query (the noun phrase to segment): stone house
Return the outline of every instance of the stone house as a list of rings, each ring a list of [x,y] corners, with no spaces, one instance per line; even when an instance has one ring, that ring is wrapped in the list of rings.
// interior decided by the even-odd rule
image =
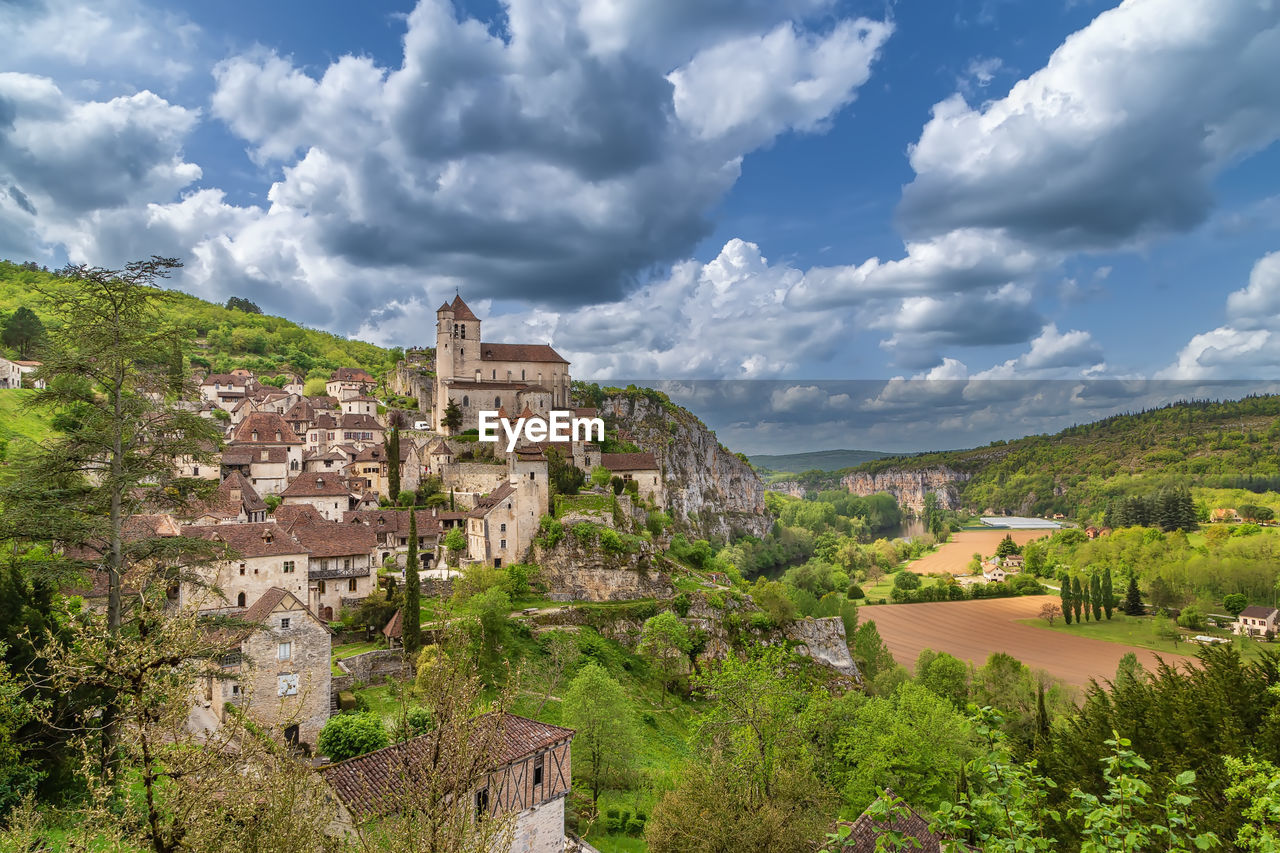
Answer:
[[[389,461],[385,447],[380,444],[370,444],[358,452],[345,469],[345,474],[350,478],[360,478],[368,484],[365,490],[390,498],[393,502],[397,496],[389,494]]]
[[[203,696],[219,719],[224,719],[227,702],[240,707],[254,723],[280,731],[287,742],[313,747],[330,713],[332,631],[290,591],[271,587],[238,616],[248,626],[221,658],[226,679],[207,679],[203,685]]]
[[[378,399],[365,395],[356,396],[340,399],[340,409],[342,414],[363,415],[377,418]]]
[[[385,432],[385,428],[372,416],[361,414],[343,414],[338,417],[336,433],[339,441],[353,444],[359,448],[363,448],[369,445],[382,445]]]
[[[311,554],[308,564],[309,591],[308,606],[325,621],[332,621],[340,615],[345,604],[369,596],[376,584],[376,576],[372,573],[371,558],[377,546],[376,533],[369,527],[328,520],[313,507],[305,505],[279,506],[274,517],[279,524]]]
[[[301,473],[303,442],[279,413],[272,412],[254,412],[246,417],[234,430],[229,448],[249,451],[249,479],[260,494],[277,494],[285,488],[291,478]],[[224,464],[226,464],[226,451],[224,451]]]
[[[994,566],[985,566],[983,572],[983,577],[986,582],[1004,582],[1008,573],[1001,566],[996,565]]]
[[[344,513],[343,522],[347,525],[362,525],[374,533],[373,562],[379,566],[389,557],[396,556],[398,563],[402,563],[408,549],[409,519],[407,509],[387,509],[358,510]],[[444,521],[447,516],[451,526],[461,517],[465,517],[465,513],[453,513],[434,509],[417,509],[416,523],[418,538],[418,549],[421,569],[430,568],[439,538],[444,530]]]
[[[326,392],[328,396],[336,398],[340,401],[353,397],[366,395],[373,391],[376,385],[376,379],[361,368],[344,367],[334,370],[326,384]]]
[[[11,360],[0,356],[0,389],[15,389],[24,387],[24,378],[26,387],[41,389],[46,388],[45,380],[31,378],[30,374],[42,366],[42,362],[30,360]]]
[[[305,450],[303,457],[303,473],[341,473],[346,467],[349,462],[349,456],[337,450]]]
[[[1274,636],[1276,632],[1277,621],[1280,617],[1280,610],[1265,606],[1254,605],[1246,607],[1237,617],[1232,632],[1238,635],[1258,637],[1264,636],[1269,632]]]
[[[245,476],[237,471],[233,471],[222,480],[214,494],[207,500],[195,503],[180,515],[194,525],[203,525],[265,522],[267,518],[267,506]]]
[[[640,498],[650,499],[659,507],[665,506],[665,497],[659,465],[653,453],[601,453],[599,463],[613,474],[628,482],[636,482]]]
[[[561,853],[565,848],[564,809],[571,782],[571,743],[574,731],[510,714],[490,714],[477,718],[476,726],[500,726],[500,731],[476,733],[473,742],[494,744],[487,769],[457,799],[460,808],[474,809],[477,814],[514,818],[510,853]],[[416,773],[432,773],[431,755],[434,735],[426,734],[389,747],[320,768],[319,773],[335,794],[340,808],[328,831],[334,834],[350,833],[357,827],[396,810],[413,786]]]
[[[182,528],[182,536],[196,537],[224,545],[233,555],[201,570],[203,582],[221,591],[225,601],[215,593],[184,582],[179,589],[179,602],[181,606],[215,610],[237,607],[243,608],[256,601],[270,589],[278,587],[296,596],[300,601],[305,602],[308,596],[308,569],[310,554],[305,547],[274,522],[257,523],[205,525],[189,525]]]
[[[1005,569],[1007,573],[1011,574],[1020,572],[1023,568],[1025,564],[1025,559],[1022,555],[1012,554],[1005,557],[1001,560],[1001,567]]]
[[[478,499],[476,505],[468,514],[466,533],[468,543],[467,556],[470,561],[498,567],[520,561],[516,551],[517,513],[516,508],[515,487],[508,482],[503,484],[488,495]]]
[[[300,475],[279,494],[284,506],[306,504],[315,508],[327,519],[334,521],[341,521],[344,514],[350,510],[352,505],[353,491],[343,476],[338,473],[320,473]]]
[[[260,386],[252,376],[241,374],[209,374],[200,382],[199,389],[201,399],[229,412],[251,392]]]

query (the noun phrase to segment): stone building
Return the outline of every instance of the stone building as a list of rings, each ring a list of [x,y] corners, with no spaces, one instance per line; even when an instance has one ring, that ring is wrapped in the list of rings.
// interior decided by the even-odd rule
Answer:
[[[308,571],[309,587],[308,606],[325,621],[331,621],[339,617],[345,605],[368,596],[376,587],[376,576],[373,572],[372,559],[377,547],[377,537],[373,529],[363,525],[354,525],[329,520],[313,507],[308,505],[280,506],[272,517],[309,552]]]
[[[179,590],[180,606],[212,610],[233,607],[245,608],[273,588],[281,588],[305,602],[308,596],[308,567],[310,555],[305,547],[274,522],[260,523],[206,525],[190,525],[182,528],[182,535],[221,544],[235,555],[201,570],[205,584],[220,590],[225,600],[209,590],[201,589],[190,583],[181,583]]]
[[[235,462],[228,462],[228,452],[239,451],[247,457],[249,470],[246,472],[255,488],[262,495],[277,494],[284,490],[290,479],[302,471],[303,442],[281,414],[273,412],[253,412],[236,427],[223,459],[224,466],[239,465],[240,458],[237,454]]]
[[[326,392],[328,396],[341,400],[369,394],[376,387],[376,379],[362,369],[346,367],[334,370],[326,384]]]
[[[351,509],[353,491],[343,476],[335,473],[318,472],[299,476],[280,493],[283,505],[309,505],[315,508],[327,519],[334,521],[341,521],[343,514]]]
[[[472,742],[493,744],[487,768],[457,798],[460,807],[497,817],[513,816],[512,853],[561,853],[565,849],[564,806],[571,784],[571,745],[573,730],[509,714],[489,714],[476,719],[476,726],[499,725],[499,732],[477,732]],[[414,784],[415,774],[432,772],[433,734],[427,734],[371,753],[323,767],[318,770],[339,801],[338,814],[328,830],[334,834],[348,833],[383,814],[395,811]]]
[[[447,432],[443,421],[450,401],[458,406],[462,414],[461,430],[478,428],[478,411],[505,408],[512,412],[527,408],[544,418],[551,408],[568,406],[570,397],[569,363],[548,344],[503,344],[482,341],[480,320],[458,295],[453,302],[441,305],[437,312],[436,386],[433,401],[432,423],[439,432]]]
[[[221,680],[208,679],[203,686],[204,697],[217,717],[224,720],[226,702],[240,706],[255,724],[279,730],[286,741],[313,747],[330,713],[332,631],[308,609],[298,597],[281,588],[269,588],[238,616],[248,627],[222,660],[224,672],[231,677]]]
[[[640,497],[654,501],[657,506],[661,507],[665,506],[665,496],[660,468],[654,453],[599,453],[599,463],[614,475],[621,477],[624,481],[636,483]]]
[[[180,515],[192,524],[200,525],[265,522],[267,517],[267,506],[245,476],[238,471],[232,471],[220,483],[214,494],[207,499],[193,504]]]

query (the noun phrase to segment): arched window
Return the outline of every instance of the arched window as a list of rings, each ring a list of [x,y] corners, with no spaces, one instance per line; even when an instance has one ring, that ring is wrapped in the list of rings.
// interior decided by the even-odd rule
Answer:
[[[237,597],[237,606],[242,608],[246,606],[246,595],[244,592],[240,592]]]
[[[462,405],[465,407],[469,406],[469,396],[465,394],[462,401]]]
[[[496,407],[500,407],[501,405],[501,401],[500,396],[496,396],[495,398],[494,405]]]

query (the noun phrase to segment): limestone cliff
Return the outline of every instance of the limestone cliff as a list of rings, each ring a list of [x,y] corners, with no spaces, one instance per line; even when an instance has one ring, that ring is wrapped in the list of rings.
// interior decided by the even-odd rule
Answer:
[[[919,514],[923,511],[925,496],[931,492],[937,494],[940,507],[944,509],[957,509],[960,505],[958,484],[968,481],[970,474],[944,466],[913,469],[887,469],[873,474],[854,471],[846,474],[840,479],[841,486],[856,495],[865,496],[885,491],[892,495],[903,509]]]
[[[714,433],[689,411],[663,400],[656,394],[621,392],[606,395],[598,402],[601,414],[609,424],[616,425],[621,435],[657,457],[661,468],[668,509],[678,527],[698,537],[722,541],[742,532],[763,537],[774,523],[765,508],[763,483],[749,465],[718,442]]]
[[[608,554],[595,542],[580,543],[573,534],[567,534],[554,548],[546,548],[539,544],[534,545],[532,560],[539,567],[538,582],[546,586],[548,597],[555,601],[622,601],[646,598],[670,598],[675,592],[669,576],[660,569],[667,560],[656,554],[652,543],[642,541],[634,553]]]

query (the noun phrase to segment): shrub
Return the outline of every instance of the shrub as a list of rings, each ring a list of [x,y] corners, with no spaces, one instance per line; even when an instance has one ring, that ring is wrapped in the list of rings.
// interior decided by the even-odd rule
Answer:
[[[1194,605],[1189,605],[1181,611],[1181,613],[1177,619],[1177,624],[1184,628],[1195,630],[1202,630],[1205,626],[1205,618],[1203,613]]]
[[[560,521],[548,515],[544,515],[540,521],[538,533],[534,540],[541,546],[547,548],[554,548],[564,537],[564,528]]]
[[[639,836],[643,834],[645,825],[645,821],[641,819],[638,816],[627,821],[626,826],[626,834],[634,836]]]
[[[866,597],[864,591],[861,586],[856,583],[851,583],[847,590],[846,597],[851,600],[858,600]]]
[[[380,749],[388,745],[388,735],[380,719],[369,712],[368,713],[343,714],[330,718],[323,727],[318,739],[318,750],[334,761],[340,761]]]
[[[576,523],[571,529],[572,536],[582,544],[587,544],[591,542],[595,539],[597,532],[597,526],[589,522],[583,522]]]
[[[910,590],[919,589],[922,584],[920,576],[907,570],[899,571],[895,576],[894,583],[894,589]]]
[[[681,592],[672,600],[672,607],[679,616],[683,618],[687,615],[692,603],[689,593],[685,592]]]

